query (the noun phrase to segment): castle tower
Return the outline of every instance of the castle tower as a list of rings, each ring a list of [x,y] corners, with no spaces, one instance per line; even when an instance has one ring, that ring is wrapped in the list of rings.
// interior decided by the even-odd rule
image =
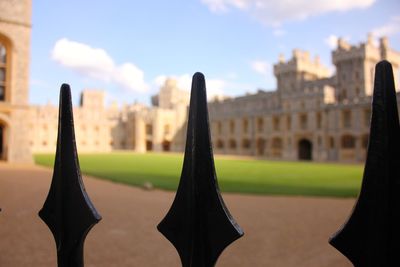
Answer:
[[[353,46],[349,44],[344,40],[340,38],[338,41],[338,48],[332,52],[332,60],[336,67],[336,77],[337,97],[340,102],[356,99],[357,97],[372,96],[375,66],[380,60],[386,59],[390,61],[393,65],[396,82],[398,81],[398,72],[400,60],[400,54],[390,48],[386,37],[380,39],[380,46],[375,46],[373,37],[370,33],[367,40],[368,41],[357,46]]]
[[[177,80],[170,78],[168,78],[165,82],[163,86],[162,86],[158,95],[158,105],[160,108],[167,109],[172,109],[178,105],[181,104],[188,105],[190,97],[188,91],[185,91],[179,88],[178,89],[178,84]]]
[[[309,52],[296,49],[294,49],[292,58],[288,61],[285,61],[284,57],[281,54],[279,58],[279,63],[274,65],[274,73],[277,79],[277,87],[278,91],[282,94],[290,94],[300,90],[304,89],[303,82],[310,81],[329,77],[329,69],[324,66],[320,63],[319,57],[316,57],[313,61],[310,57]]]
[[[31,24],[31,0],[0,0],[0,101],[0,159],[12,162],[31,162],[32,160],[29,145],[29,132],[27,120],[29,109],[28,103],[29,89],[29,64]]]

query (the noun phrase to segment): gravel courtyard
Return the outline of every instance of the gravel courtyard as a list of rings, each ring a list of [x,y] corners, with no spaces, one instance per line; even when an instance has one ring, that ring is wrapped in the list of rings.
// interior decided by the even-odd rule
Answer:
[[[340,199],[300,197],[254,196],[247,195],[223,194],[224,199],[233,216],[244,230],[246,235],[225,249],[216,266],[243,267],[269,266],[278,267],[348,267],[352,266],[347,260],[327,243],[329,236],[339,228],[351,211],[355,199]],[[180,266],[179,257],[172,245],[156,230],[156,226],[167,212],[173,200],[174,192],[166,192],[158,190],[147,191],[89,177],[83,177],[86,189],[93,203],[104,219],[89,232],[85,245],[85,266],[107,267],[116,266]],[[56,266],[56,254],[54,240],[49,230],[37,215],[45,200],[50,184],[52,173],[50,169],[29,165],[16,165],[0,163],[0,248],[0,267],[14,267],[23,266],[36,267]]]

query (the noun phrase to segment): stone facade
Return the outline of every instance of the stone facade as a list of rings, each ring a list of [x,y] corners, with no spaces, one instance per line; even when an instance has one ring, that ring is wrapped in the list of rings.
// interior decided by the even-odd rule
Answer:
[[[256,94],[210,103],[209,107],[215,152],[222,154],[249,155],[275,159],[294,160],[337,161],[364,161],[368,140],[375,63],[383,59],[387,59],[392,63],[397,85],[399,76],[400,54],[389,47],[387,38],[381,38],[379,46],[374,45],[373,39],[370,35],[367,42],[356,46],[351,45],[340,39],[336,50],[332,52],[332,59],[337,71],[333,76],[329,76],[329,71],[321,65],[318,58],[312,60],[308,52],[294,50],[292,58],[286,62],[282,56],[274,67],[274,73],[277,79],[278,89],[273,92],[258,91]]]
[[[158,94],[152,98],[153,106],[151,107],[136,103],[131,105],[126,105],[121,108],[114,104],[109,107],[105,107],[105,92],[98,90],[84,90],[81,95],[80,107],[74,108],[74,116],[77,147],[79,152],[105,152],[115,150],[134,150],[138,152],[153,151],[181,151],[184,145],[185,138],[183,129],[186,122],[189,99],[189,93],[178,88],[176,81],[168,79]],[[58,113],[58,107],[49,104],[44,106],[31,106],[29,110],[29,125],[30,131],[29,142],[33,152],[37,153],[50,152],[55,152],[57,137]]]
[[[32,160],[28,138],[26,138],[30,131],[26,117],[29,112],[29,105],[28,101],[29,91],[29,69],[30,49],[31,19],[31,0],[0,0],[0,101],[0,159],[7,160],[13,162],[31,162]]]
[[[209,108],[214,151],[219,154],[255,156],[269,159],[356,162],[365,161],[371,111],[371,97],[375,64],[382,59],[388,59],[393,65],[397,81],[400,67],[400,54],[389,48],[387,38],[381,38],[379,46],[375,46],[371,36],[367,42],[353,46],[340,39],[337,49],[331,53],[336,69],[335,75],[331,76],[329,70],[321,64],[318,58],[311,59],[309,52],[294,50],[291,60],[286,61],[281,55],[274,69],[278,87],[276,91],[268,92],[260,90],[256,93],[234,98],[210,101]],[[159,94],[153,97],[151,107],[138,104],[127,105],[120,109],[114,105],[110,107],[104,107],[104,92],[85,90],[82,94],[81,106],[75,109],[75,127],[79,152],[93,152],[117,150],[133,150],[138,152],[153,151],[183,151],[185,142],[185,132],[189,99],[188,92],[177,87],[176,81],[169,79],[160,90]],[[49,106],[31,107],[30,127],[33,131],[31,144],[33,152],[50,152],[55,150],[57,123],[57,107]]]

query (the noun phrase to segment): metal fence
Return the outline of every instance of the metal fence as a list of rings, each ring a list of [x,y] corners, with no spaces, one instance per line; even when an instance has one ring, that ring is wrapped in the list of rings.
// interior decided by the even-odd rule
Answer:
[[[355,266],[400,266],[400,260],[397,243],[400,239],[400,131],[392,67],[388,61],[381,61],[376,67],[369,146],[361,191],[352,214],[343,228],[330,239],[330,243],[352,261]],[[175,198],[169,211],[157,228],[175,246],[184,267],[208,267],[215,266],[217,259],[224,249],[243,235],[243,231],[230,214],[225,205],[219,190],[216,176],[210,135],[205,80],[201,73],[197,73],[193,76],[185,153],[181,178]],[[57,250],[58,267],[80,267],[84,265],[83,252],[85,238],[89,231],[101,218],[86,193],[81,176],[75,140],[70,87],[66,84],[62,84],[60,96],[58,138],[53,177],[49,193],[42,209],[38,214],[48,226],[55,238]]]

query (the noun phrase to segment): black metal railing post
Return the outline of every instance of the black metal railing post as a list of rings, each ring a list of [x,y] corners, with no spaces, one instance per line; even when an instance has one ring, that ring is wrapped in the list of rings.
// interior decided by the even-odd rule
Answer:
[[[50,229],[55,239],[57,251],[57,259],[59,267],[84,267],[83,254],[83,247],[86,236],[89,231],[101,218],[91,202],[85,190],[81,175],[76,147],[71,96],[70,88],[68,84],[63,84],[60,92],[59,117],[57,147],[55,159],[53,176],[50,189],[46,200],[42,209],[40,210],[39,215]]]
[[[388,61],[382,61],[376,65],[369,143],[361,191],[358,199],[350,217],[343,227],[330,239],[329,243],[341,252],[357,267],[400,266],[399,246],[400,236],[400,130],[396,96],[392,66]]]
[[[193,77],[192,84],[186,145],[183,167],[180,181],[176,195],[171,208],[165,217],[158,226],[158,230],[174,245],[179,254],[183,267],[209,267],[214,266],[219,256],[228,245],[243,235],[243,231],[235,221],[228,211],[220,194],[215,171],[209,125],[205,80],[203,74],[197,72]]]

